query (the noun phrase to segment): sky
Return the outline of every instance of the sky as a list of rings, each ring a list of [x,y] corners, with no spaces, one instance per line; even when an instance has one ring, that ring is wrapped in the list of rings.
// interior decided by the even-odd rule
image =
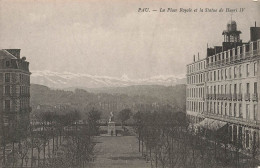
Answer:
[[[172,0],[72,0],[0,0],[0,49],[13,48],[21,48],[21,56],[25,56],[30,63],[30,71],[46,71],[80,73],[102,76],[120,77],[124,75],[132,79],[139,79],[162,75],[174,75],[178,76],[185,75],[186,71],[186,64],[193,62],[193,55],[200,53],[200,58],[205,58],[207,43],[210,48],[216,45],[221,45],[223,38],[222,33],[226,28],[227,23],[231,20],[231,12],[226,12],[226,8],[235,9],[245,8],[243,12],[233,12],[232,17],[237,23],[238,29],[242,31],[241,38],[245,42],[249,41],[250,35],[249,28],[257,22],[257,26],[260,26],[260,2],[253,2],[253,0],[212,0],[214,1],[204,0],[191,1],[185,0],[180,1]],[[189,9],[203,8],[204,12],[179,12],[179,8]],[[223,8],[225,12],[205,12],[205,7],[218,9]],[[178,12],[159,12],[160,8],[177,8]],[[139,8],[149,8],[150,12],[138,12]]]

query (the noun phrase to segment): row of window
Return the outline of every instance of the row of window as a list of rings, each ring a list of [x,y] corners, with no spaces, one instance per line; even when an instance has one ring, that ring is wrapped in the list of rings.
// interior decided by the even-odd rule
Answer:
[[[205,80],[204,73],[199,73],[201,74],[192,75],[187,77],[187,84],[196,84],[200,83],[205,82]]]
[[[17,74],[18,73],[5,73],[5,83],[7,83],[19,81],[21,85],[22,84],[28,84],[29,86],[30,82],[30,76],[28,75],[23,74],[19,74],[19,80]]]
[[[244,77],[248,77],[252,74],[250,74],[251,69],[250,65],[252,64],[246,64],[245,67],[244,74],[241,72],[243,72],[243,68],[244,66],[242,65],[231,67],[219,70],[215,70],[213,71],[207,72],[207,81],[220,81],[230,79],[234,79]],[[255,76],[256,76],[257,70],[257,65],[256,61],[253,65],[253,71],[252,75]]]
[[[21,99],[19,100],[20,108],[21,109],[29,108],[30,100],[27,98],[23,98],[25,99]],[[11,109],[11,100],[5,100],[4,103],[4,108],[6,111],[10,111]],[[16,101],[13,101],[14,105],[17,110],[18,107],[18,103],[17,105]]]
[[[211,71],[206,73],[206,80],[204,74],[200,73],[202,74],[192,75],[187,77],[187,84],[194,84],[201,83],[207,81],[220,81],[230,79],[234,79],[244,77],[248,77],[252,74],[250,74],[250,68],[251,70],[250,64],[246,64],[245,67],[244,76],[243,73],[243,65],[236,66],[227,68],[224,69]],[[257,65],[256,61],[253,65],[253,71],[252,75],[255,76],[256,76],[257,70]]]
[[[187,71],[188,75],[190,73],[196,72],[202,70],[206,68],[206,64],[205,61],[206,60],[195,63],[192,64],[187,66]]]
[[[207,93],[210,94],[238,94],[236,93],[242,94],[243,88],[243,87],[242,83],[238,83],[240,84],[233,84],[217,85],[207,86]],[[250,94],[250,83],[246,83],[245,86],[246,90],[245,90],[247,94]],[[253,85],[253,93],[257,94],[258,93],[257,90],[257,82],[254,82]]]
[[[250,113],[250,104],[246,104],[245,110],[246,112],[245,116],[243,116],[242,109],[242,103],[238,103],[216,102],[207,102],[207,106],[206,108],[208,112],[215,114],[223,115],[227,116],[231,116],[241,118],[243,118],[257,120],[257,104],[253,104],[253,110],[251,115]]]
[[[12,87],[9,85],[5,85],[4,92],[5,95],[11,95],[16,94],[16,87]],[[30,88],[27,86],[20,86],[19,88],[19,92],[21,95],[25,94],[29,94],[30,92]],[[12,92],[11,90],[12,88]]]
[[[195,112],[203,112],[204,110],[204,102],[192,101],[187,101],[186,108],[187,106],[187,110]]]
[[[196,98],[204,98],[204,89],[205,91],[204,87],[197,87],[195,88],[188,88],[187,91],[187,97]]]
[[[253,104],[253,110],[251,115],[250,113],[250,104],[246,104],[245,110],[246,112],[245,116],[243,118],[242,107],[242,103],[238,103],[216,102],[207,102],[206,110],[210,113],[228,116],[232,116],[234,117],[250,119],[257,120],[257,104]],[[204,102],[192,101],[187,101],[187,110],[195,112],[203,112],[204,110]]]

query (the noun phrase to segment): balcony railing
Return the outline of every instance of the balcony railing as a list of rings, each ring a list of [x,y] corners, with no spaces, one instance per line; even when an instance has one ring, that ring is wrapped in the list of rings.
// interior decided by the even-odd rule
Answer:
[[[250,101],[250,94],[248,93],[247,92],[244,96],[245,101]]]
[[[253,93],[252,97],[252,101],[258,101],[258,94],[257,93]]]

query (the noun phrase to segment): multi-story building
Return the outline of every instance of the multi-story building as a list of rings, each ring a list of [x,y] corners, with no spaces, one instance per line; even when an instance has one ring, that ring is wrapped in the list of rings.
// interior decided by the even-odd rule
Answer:
[[[199,53],[197,61],[194,54],[194,62],[190,64],[187,65],[187,88],[186,95],[187,99],[186,104],[187,114],[192,122],[195,123],[199,122],[202,118],[197,115],[201,113],[206,109],[204,109],[205,105],[205,78],[206,62],[206,59],[199,59]]]
[[[9,129],[16,128],[21,128],[27,124],[29,124],[29,113],[31,109],[30,106],[30,81],[29,62],[27,62],[25,57],[20,58],[20,49],[2,49],[0,52],[0,117],[1,135],[5,132],[10,134]]]
[[[223,31],[224,41],[221,46],[216,46],[213,48],[207,48],[207,55],[205,59],[195,61],[191,64],[187,65],[187,93],[187,116],[191,119],[198,125],[203,127],[203,124],[212,125],[219,127],[227,125],[227,133],[231,142],[241,141],[245,149],[250,149],[253,144],[259,143],[260,129],[260,107],[258,90],[260,90],[260,27],[250,27],[250,33],[251,37],[249,42],[243,43],[240,37],[241,31],[237,31],[237,26],[235,21],[231,21],[227,26],[227,30]],[[200,70],[198,68],[198,63],[205,62],[204,69]],[[201,99],[198,89],[200,88],[204,91]],[[198,103],[204,104],[203,110],[200,110]],[[199,74],[201,73],[203,77],[204,77],[200,83]]]

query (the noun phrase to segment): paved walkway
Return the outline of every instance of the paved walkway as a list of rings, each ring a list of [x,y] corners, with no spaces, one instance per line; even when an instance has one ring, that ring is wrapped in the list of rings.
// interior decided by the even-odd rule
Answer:
[[[115,137],[105,136],[96,137],[98,142],[95,147],[97,157],[95,161],[91,166],[93,168],[150,168],[150,164],[145,161],[141,156],[141,155],[138,151],[138,141],[136,137],[134,136],[127,136]]]

